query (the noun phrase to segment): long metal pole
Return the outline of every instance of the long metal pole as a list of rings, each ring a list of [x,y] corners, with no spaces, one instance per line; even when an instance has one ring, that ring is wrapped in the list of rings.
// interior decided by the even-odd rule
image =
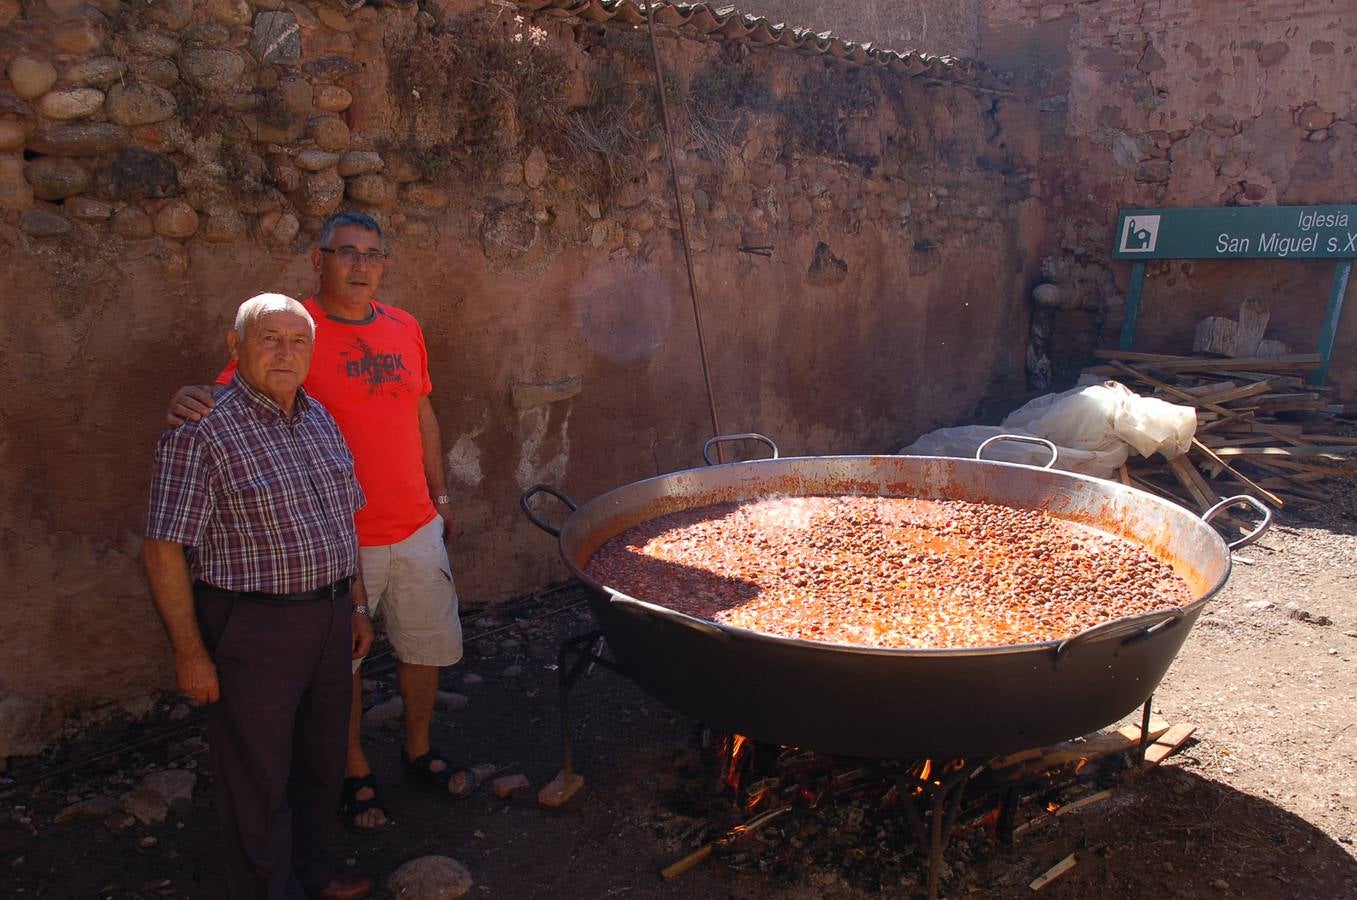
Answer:
[[[714,396],[694,268],[688,224],[682,201],[673,137],[672,123],[668,105],[658,47],[654,17],[655,0],[648,0],[645,5],[657,92],[677,214],[680,230],[692,306],[696,327],[702,371],[714,437],[721,434]],[[717,444],[718,462],[725,462],[722,446]]]

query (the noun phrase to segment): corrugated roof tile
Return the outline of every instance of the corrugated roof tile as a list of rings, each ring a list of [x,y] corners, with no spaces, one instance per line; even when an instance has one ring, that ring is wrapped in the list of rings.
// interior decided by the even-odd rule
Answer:
[[[656,23],[680,31],[689,31],[699,35],[715,35],[756,45],[784,47],[808,54],[826,56],[859,65],[881,67],[914,76],[925,75],[936,79],[961,82],[974,82],[986,69],[974,59],[932,55],[914,49],[899,51],[840,39],[827,32],[818,33],[773,22],[764,17],[741,13],[735,6],[704,3],[677,3],[655,0]],[[593,24],[643,25],[646,21],[645,6],[632,0],[514,0],[521,9],[558,16],[573,16]]]

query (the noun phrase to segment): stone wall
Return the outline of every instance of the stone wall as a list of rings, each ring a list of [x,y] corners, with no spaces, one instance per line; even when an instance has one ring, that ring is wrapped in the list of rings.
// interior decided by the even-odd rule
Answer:
[[[1079,3],[1001,0],[981,5],[980,56],[1027,98],[1039,141],[1041,199],[1048,230],[1041,250],[1060,307],[1049,324],[1057,367],[1070,371],[1085,362],[1092,347],[1116,343],[1130,263],[1109,264],[1113,227],[1120,207],[1280,205],[1357,202],[1357,4],[1349,0],[1248,0],[1238,3],[1125,0]],[[1333,261],[1164,262],[1150,267],[1135,349],[1166,352],[1190,351],[1194,324],[1208,314],[1234,317],[1246,296],[1261,300],[1273,312],[1269,334],[1299,352],[1313,352],[1333,275]],[[1350,307],[1340,329],[1331,377],[1348,400],[1357,397],[1357,316]]]
[[[33,752],[67,726],[121,707],[137,713],[171,683],[169,657],[140,573],[139,548],[150,456],[172,390],[211,378],[226,359],[224,333],[236,304],[262,289],[305,295],[314,285],[304,251],[325,213],[350,206],[376,214],[390,230],[395,254],[382,296],[419,316],[428,337],[451,488],[467,533],[452,554],[465,604],[490,603],[564,575],[550,540],[523,520],[516,497],[534,481],[553,482],[583,500],[617,484],[695,464],[710,427],[646,44],[639,33],[558,19],[525,20],[504,4],[444,0],[352,10],[314,0],[0,0],[0,250],[6,257],[0,337],[0,561],[0,756]],[[1041,227],[1017,112],[1000,93],[666,33],[662,44],[719,413],[725,430],[773,434],[787,454],[892,451],[922,431],[964,418],[986,393],[1021,387],[1026,304]]]

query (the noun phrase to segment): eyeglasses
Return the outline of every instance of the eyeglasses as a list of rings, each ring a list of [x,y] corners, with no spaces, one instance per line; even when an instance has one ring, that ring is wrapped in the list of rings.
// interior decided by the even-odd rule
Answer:
[[[388,255],[383,251],[361,251],[349,246],[344,246],[339,248],[319,248],[322,253],[335,255],[340,262],[347,266],[357,266],[360,262],[374,266],[383,266],[388,259]]]

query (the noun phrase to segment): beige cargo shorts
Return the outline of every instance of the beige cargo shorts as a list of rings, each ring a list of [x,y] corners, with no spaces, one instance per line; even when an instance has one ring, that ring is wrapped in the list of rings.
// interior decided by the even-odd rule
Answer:
[[[446,666],[458,662],[463,656],[462,632],[458,611],[458,598],[443,538],[443,518],[437,516],[409,537],[395,544],[360,548],[363,578],[373,616],[383,620],[388,638],[399,660],[412,665]],[[353,663],[355,672],[362,660]]]

